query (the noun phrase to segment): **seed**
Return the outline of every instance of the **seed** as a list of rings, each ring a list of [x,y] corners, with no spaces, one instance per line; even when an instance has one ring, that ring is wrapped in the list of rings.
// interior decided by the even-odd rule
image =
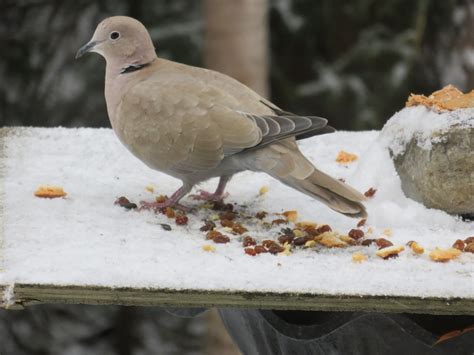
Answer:
[[[366,197],[370,197],[369,198],[374,196],[377,190],[377,189],[372,188],[371,186],[364,194]]]
[[[272,254],[276,254],[284,251],[286,249],[281,246],[276,244],[274,245],[273,245],[268,248],[268,252],[270,252]]]
[[[254,249],[257,254],[264,253],[268,252],[267,251],[265,247],[261,245],[256,245]]]
[[[285,219],[276,219],[272,221],[272,225],[286,224],[289,222]]]
[[[163,230],[167,231],[171,231],[172,229],[170,225],[162,223],[163,224],[160,224]]]
[[[242,234],[248,231],[247,229],[240,224],[239,223],[235,223],[232,227],[233,232],[237,233],[238,234]]]
[[[169,218],[175,218],[175,212],[173,208],[169,207],[167,207],[165,211],[165,215]]]
[[[223,227],[227,227],[232,228],[234,224],[235,223],[231,220],[227,219],[221,219],[221,221],[220,222]]]
[[[474,242],[470,242],[472,243],[467,244],[464,249],[464,252],[467,252],[474,253]]]
[[[366,239],[362,241],[361,244],[363,246],[369,246],[376,241],[374,240],[376,239]]]
[[[366,223],[366,219],[364,218],[362,219],[357,223],[357,227],[361,227],[365,225]]]
[[[261,212],[257,212],[255,216],[256,218],[261,220],[265,218],[268,214],[268,213],[264,211],[259,211]]]
[[[310,240],[309,238],[305,237],[298,237],[293,240],[293,244],[296,246],[300,246],[305,245],[305,243],[309,240]]]

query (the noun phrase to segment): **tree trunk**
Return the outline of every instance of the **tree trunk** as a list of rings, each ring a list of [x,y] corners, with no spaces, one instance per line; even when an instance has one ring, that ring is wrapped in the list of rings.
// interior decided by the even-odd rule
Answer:
[[[205,35],[204,40],[204,64],[209,68],[231,76],[253,89],[264,97],[268,97],[268,23],[267,19],[268,5],[268,0],[234,0],[230,1],[216,0],[204,0]]]

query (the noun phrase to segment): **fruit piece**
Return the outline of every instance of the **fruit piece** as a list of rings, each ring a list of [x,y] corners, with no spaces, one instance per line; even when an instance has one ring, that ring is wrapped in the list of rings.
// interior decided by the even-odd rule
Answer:
[[[423,254],[424,252],[424,248],[416,242],[414,241],[409,241],[407,244],[411,249],[414,253],[419,254]]]
[[[268,213],[264,211],[259,211],[261,212],[257,212],[255,216],[256,218],[261,220],[265,218],[268,214]]]
[[[249,236],[245,236],[243,240],[243,246],[246,247],[251,246],[255,246],[257,244],[255,239]]]
[[[348,244],[338,238],[336,234],[333,232],[325,232],[320,236],[321,238],[317,241],[321,244],[327,247],[331,248],[335,247],[340,248],[348,246]]]
[[[369,198],[374,196],[377,190],[378,189],[375,189],[371,187],[364,193],[365,196]]]
[[[286,211],[282,213],[287,219],[288,221],[292,222],[296,222],[298,215],[297,211]]]
[[[200,231],[206,232],[212,230],[216,227],[216,224],[213,222],[209,220],[205,220],[204,223],[205,223],[200,229]]]
[[[202,248],[204,251],[209,252],[215,252],[216,248],[214,246],[210,245],[203,245]]]
[[[121,196],[113,203],[116,204],[127,209],[133,209],[137,208],[137,206],[136,204],[129,201],[126,197],[122,196]]]
[[[269,189],[269,187],[267,186],[262,186],[259,190],[259,195],[263,195],[267,193],[268,193]]]
[[[446,262],[450,260],[454,259],[461,255],[461,251],[457,249],[453,248],[445,249],[435,248],[434,250],[429,253],[429,257],[434,261],[439,262]]]
[[[221,234],[216,236],[212,239],[214,243],[218,243],[222,244],[230,242],[230,238],[228,236]]]
[[[165,210],[165,215],[169,218],[175,218],[175,214],[176,216],[174,209],[171,207],[167,207]]]
[[[40,185],[34,193],[35,197],[46,198],[55,198],[64,197],[68,194],[63,190],[63,188],[58,186],[44,185]]]
[[[375,240],[376,245],[380,248],[379,249],[385,248],[393,246],[393,243],[384,238],[379,238]]]
[[[178,225],[186,225],[188,222],[188,217],[186,215],[182,214],[177,214],[175,218],[175,223]]]
[[[405,248],[402,246],[390,246],[382,248],[376,252],[376,255],[382,258],[386,259],[394,255],[397,255],[402,252]]]
[[[464,252],[467,252],[474,253],[474,242],[470,242],[472,243],[467,244],[464,249]]]
[[[458,239],[453,243],[452,248],[459,249],[457,250],[463,251],[465,247],[465,244],[463,240]]]
[[[361,263],[367,260],[368,260],[368,256],[359,252],[357,252],[352,254],[352,261],[356,263]]]
[[[257,254],[257,253],[254,248],[253,248],[247,247],[249,248],[245,248],[244,251],[247,255],[254,256],[258,255]]]
[[[244,227],[240,224],[238,223],[234,223],[233,227],[232,225],[232,230],[233,232],[238,234],[242,234],[248,231],[248,229]]]
[[[357,240],[363,237],[364,236],[364,232],[362,230],[358,229],[351,229],[348,234],[348,236],[355,240]]]
[[[355,154],[349,153],[345,151],[341,150],[338,154],[335,161],[341,164],[345,164],[353,162],[357,160],[358,158],[359,157]]]

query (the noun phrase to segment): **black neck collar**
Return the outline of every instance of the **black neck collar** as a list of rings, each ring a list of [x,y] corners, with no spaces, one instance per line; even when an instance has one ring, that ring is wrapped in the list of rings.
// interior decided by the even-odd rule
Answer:
[[[120,74],[125,74],[137,71],[142,69],[145,67],[150,65],[151,63],[150,61],[149,63],[141,64],[133,64],[128,66],[121,69]]]

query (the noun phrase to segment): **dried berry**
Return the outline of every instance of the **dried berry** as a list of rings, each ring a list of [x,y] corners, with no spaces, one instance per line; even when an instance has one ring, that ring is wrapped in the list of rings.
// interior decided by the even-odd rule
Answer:
[[[268,248],[268,252],[272,254],[276,254],[285,251],[285,248],[279,245],[275,244],[276,245],[273,245]]]
[[[213,204],[212,208],[213,210],[224,211],[228,211],[232,212],[234,207],[232,204],[226,204],[221,200],[217,201],[213,201]]]
[[[165,215],[169,218],[175,218],[175,214],[176,216],[174,209],[171,207],[167,207],[165,210]]]
[[[233,232],[238,234],[242,234],[248,231],[248,229],[242,226],[242,225],[238,223],[234,223],[234,225],[232,227]]]
[[[209,231],[206,235],[206,239],[208,239],[212,240],[216,237],[222,235],[222,233],[216,230],[213,230]]]
[[[206,232],[212,230],[216,227],[216,225],[213,221],[207,220],[205,220],[204,223],[205,223],[200,229],[200,231]]]
[[[268,249],[269,248],[272,246],[277,245],[278,247],[278,245],[275,241],[271,240],[263,240],[262,243],[262,245]]]
[[[453,243],[452,247],[457,249],[461,251],[463,251],[465,247],[465,244],[463,240],[458,239]]]
[[[376,245],[381,249],[393,246],[393,243],[384,238],[379,238],[375,240]]]
[[[359,228],[365,225],[366,223],[366,219],[364,218],[362,219],[357,223],[357,227]]]
[[[177,214],[175,218],[175,223],[178,225],[186,225],[188,222],[188,217],[186,215],[182,214]]]
[[[235,223],[231,220],[227,219],[221,219],[220,222],[223,227],[227,227],[232,228],[234,224]]]
[[[332,228],[328,225],[323,225],[319,227],[316,230],[316,232],[319,234],[317,235],[332,231]]]
[[[137,205],[136,204],[129,201],[126,197],[122,196],[121,196],[113,203],[116,204],[127,209],[136,209],[137,207]]]
[[[272,224],[275,225],[283,224],[287,224],[289,222],[285,219],[276,219],[272,221]]]
[[[464,242],[467,246],[467,244],[474,243],[474,236],[470,236],[472,237],[469,237],[465,239],[464,238]]]
[[[311,239],[307,237],[299,237],[294,239],[293,240],[293,245],[298,246],[306,245],[304,244],[309,240]]]
[[[378,189],[375,189],[371,187],[371,188],[368,189],[364,194],[365,196],[369,198],[374,196],[377,190]]]
[[[254,248],[245,248],[244,251],[247,255],[249,255],[253,256],[257,255],[257,253]]]
[[[255,239],[250,236],[245,236],[243,240],[243,246],[246,247],[251,246],[255,246],[257,244]]]
[[[160,224],[163,230],[167,231],[171,231],[172,229],[170,225],[162,223],[163,224]]]
[[[369,246],[377,240],[374,239],[366,239],[362,241],[361,244],[363,246]]]
[[[230,242],[230,238],[228,236],[221,234],[216,236],[212,239],[214,243],[218,243],[222,244]]]
[[[265,247],[261,245],[256,245],[254,249],[257,254],[264,253],[268,252],[267,251]]]
[[[219,218],[222,220],[234,220],[236,216],[236,213],[231,211],[226,211],[219,214]]]
[[[464,252],[467,252],[474,253],[474,242],[470,242],[472,243],[467,244],[464,249]]]
[[[362,230],[358,229],[351,229],[348,234],[352,239],[357,240],[363,237],[364,236],[364,232]]]
[[[293,241],[294,237],[295,236],[284,234],[280,236],[279,235],[278,240],[280,244],[291,243]]]
[[[265,218],[268,214],[268,213],[264,211],[259,211],[261,212],[257,212],[255,216],[256,218],[261,220]]]

